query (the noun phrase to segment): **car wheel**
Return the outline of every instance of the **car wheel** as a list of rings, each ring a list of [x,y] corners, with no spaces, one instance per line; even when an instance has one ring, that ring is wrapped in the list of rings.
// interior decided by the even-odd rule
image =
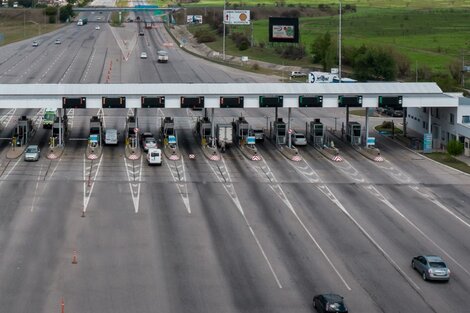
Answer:
[[[426,273],[427,272],[423,271],[422,276],[423,280],[426,281],[427,280]]]

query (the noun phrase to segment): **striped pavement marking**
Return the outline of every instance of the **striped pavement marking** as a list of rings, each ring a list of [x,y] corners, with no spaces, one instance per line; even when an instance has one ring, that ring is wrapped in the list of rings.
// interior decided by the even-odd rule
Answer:
[[[253,156],[252,156],[251,160],[256,161],[261,161],[261,157],[259,155],[255,155]]]
[[[95,154],[90,154],[89,156],[88,154],[88,159],[93,160],[97,159],[99,157]]]
[[[332,159],[333,161],[338,162],[342,162],[343,160],[341,156],[334,156]]]
[[[189,159],[195,159],[196,158],[195,154],[189,154]]]
[[[57,159],[57,155],[53,154],[55,153],[52,153],[48,154],[47,158],[52,159]]]
[[[221,158],[217,155],[212,155],[211,157],[210,155],[210,160],[215,161],[219,161],[220,159]]]
[[[292,157],[292,161],[298,162],[302,160],[303,159],[299,156],[297,155]]]
[[[169,158],[169,159],[174,161],[179,160],[179,157],[176,155],[171,155]]]
[[[128,158],[131,160],[135,160],[139,159],[139,156],[135,154],[130,154]]]
[[[385,160],[380,156],[378,156],[374,158],[374,161],[377,162],[382,162]]]

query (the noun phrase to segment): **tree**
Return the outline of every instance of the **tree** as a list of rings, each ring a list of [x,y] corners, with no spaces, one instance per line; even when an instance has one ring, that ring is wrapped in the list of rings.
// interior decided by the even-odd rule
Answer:
[[[311,49],[314,55],[313,59],[313,63],[319,63],[322,65],[323,71],[329,71],[330,68],[336,64],[336,46],[332,39],[330,34],[328,32],[323,35],[318,36],[312,44]]]
[[[357,52],[353,65],[354,76],[359,80],[379,80],[390,81],[395,79],[397,70],[395,62],[390,52],[380,48],[371,48],[361,47]]]
[[[462,154],[464,150],[464,144],[457,140],[450,140],[448,143],[447,147],[447,151],[450,155],[455,156]]]

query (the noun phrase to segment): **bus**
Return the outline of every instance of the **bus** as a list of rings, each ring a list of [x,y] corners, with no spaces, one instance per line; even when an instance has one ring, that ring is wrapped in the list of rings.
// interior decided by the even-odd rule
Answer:
[[[57,116],[56,111],[56,109],[48,108],[45,111],[43,118],[42,125],[43,123],[43,128],[52,128],[56,117]]]

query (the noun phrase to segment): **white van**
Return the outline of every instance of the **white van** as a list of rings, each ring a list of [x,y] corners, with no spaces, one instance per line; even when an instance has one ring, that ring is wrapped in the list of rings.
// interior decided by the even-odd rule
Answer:
[[[161,150],[157,148],[149,148],[147,155],[147,160],[149,165],[158,164],[156,165],[161,165],[162,163],[162,159]]]
[[[118,144],[118,133],[116,129],[106,129],[105,134],[105,144],[111,144],[115,145]]]

